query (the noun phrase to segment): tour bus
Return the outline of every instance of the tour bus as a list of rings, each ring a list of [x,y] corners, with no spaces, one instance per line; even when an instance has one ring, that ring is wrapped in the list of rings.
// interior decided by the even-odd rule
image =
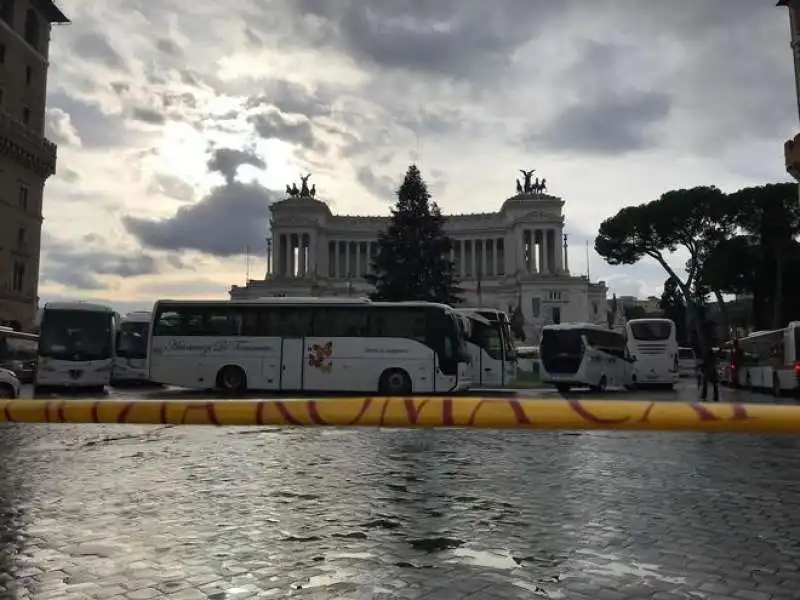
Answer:
[[[738,340],[741,365],[738,365],[738,384],[747,388],[762,389],[770,389],[775,396],[780,396],[787,392],[797,393],[800,376],[800,358],[797,351],[800,346],[800,322],[792,322],[784,329],[756,332]]]
[[[378,393],[382,395],[406,395],[416,393],[453,393],[467,390],[471,384],[469,357],[459,318],[452,308],[440,304],[421,302],[383,303],[360,299],[328,298],[284,298],[250,300],[214,301],[158,300],[154,306],[150,332],[148,359],[148,378],[152,382],[189,388],[214,389],[229,393],[241,393],[248,390]]]
[[[83,388],[100,391],[110,383],[113,361],[117,314],[111,307],[85,302],[54,302],[45,304],[41,315],[37,367],[35,379],[35,391],[40,392],[51,387]]]
[[[21,383],[32,383],[35,373],[38,342],[38,335],[17,331],[9,327],[0,326],[0,367],[13,371]]]
[[[510,386],[516,378],[516,355],[507,318],[503,321],[504,312],[491,309],[460,308],[455,311],[467,321],[466,336],[472,364],[472,385],[488,388],[498,388]]]
[[[560,392],[566,392],[575,387],[588,387],[593,391],[604,391],[610,387],[620,387],[631,388],[633,384],[633,367],[626,350],[626,340],[624,334],[597,325],[586,323],[563,323],[543,327],[540,345],[540,378],[543,383],[555,385]]]
[[[148,383],[146,356],[147,358],[148,336],[152,315],[150,311],[135,311],[127,314],[119,320],[116,336],[115,355],[111,379],[112,385],[140,384]]]
[[[664,318],[643,318],[629,320],[626,324],[627,347],[629,356],[633,359],[634,370],[633,375],[636,386],[663,386],[671,388],[679,381],[679,349],[676,336],[676,327],[672,320]]]

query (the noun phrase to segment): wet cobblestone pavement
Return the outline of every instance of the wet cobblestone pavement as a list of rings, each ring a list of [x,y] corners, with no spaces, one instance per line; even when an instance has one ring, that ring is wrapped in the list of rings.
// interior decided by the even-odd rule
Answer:
[[[633,599],[784,600],[800,598],[800,439],[781,437],[592,433],[575,434],[477,431],[229,429],[159,427],[22,425],[0,427],[0,519],[0,598],[173,600],[269,598],[324,599],[494,599],[537,598],[601,600]]]

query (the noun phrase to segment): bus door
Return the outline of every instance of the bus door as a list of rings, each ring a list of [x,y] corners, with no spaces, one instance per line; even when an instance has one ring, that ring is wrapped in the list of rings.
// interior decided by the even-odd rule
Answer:
[[[283,306],[279,309],[280,315],[279,328],[282,335],[281,350],[281,379],[280,390],[302,391],[304,380],[303,376],[306,356],[305,337],[312,330],[313,318],[313,311],[306,307]]]

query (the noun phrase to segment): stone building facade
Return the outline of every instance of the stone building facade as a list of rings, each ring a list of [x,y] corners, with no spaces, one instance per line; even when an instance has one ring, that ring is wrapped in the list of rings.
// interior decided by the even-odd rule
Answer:
[[[43,191],[46,180],[56,172],[56,145],[44,137],[50,35],[53,24],[68,23],[68,19],[51,0],[0,0],[0,323],[26,329],[32,326],[37,310]]]

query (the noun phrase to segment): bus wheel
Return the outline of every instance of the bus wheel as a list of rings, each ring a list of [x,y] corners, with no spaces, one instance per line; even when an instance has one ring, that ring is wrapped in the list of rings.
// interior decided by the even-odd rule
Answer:
[[[217,388],[227,393],[242,393],[246,391],[247,387],[247,381],[245,372],[238,366],[229,365],[222,368],[217,374],[216,383]]]
[[[14,388],[10,385],[3,383],[0,386],[0,398],[5,399],[15,399],[15,393]]]
[[[773,373],[772,392],[774,397],[778,398],[782,396],[782,390],[779,378],[777,373]]]
[[[410,395],[412,391],[412,383],[408,374],[403,369],[388,369],[382,373],[379,380],[378,393],[385,396],[399,396]]]

